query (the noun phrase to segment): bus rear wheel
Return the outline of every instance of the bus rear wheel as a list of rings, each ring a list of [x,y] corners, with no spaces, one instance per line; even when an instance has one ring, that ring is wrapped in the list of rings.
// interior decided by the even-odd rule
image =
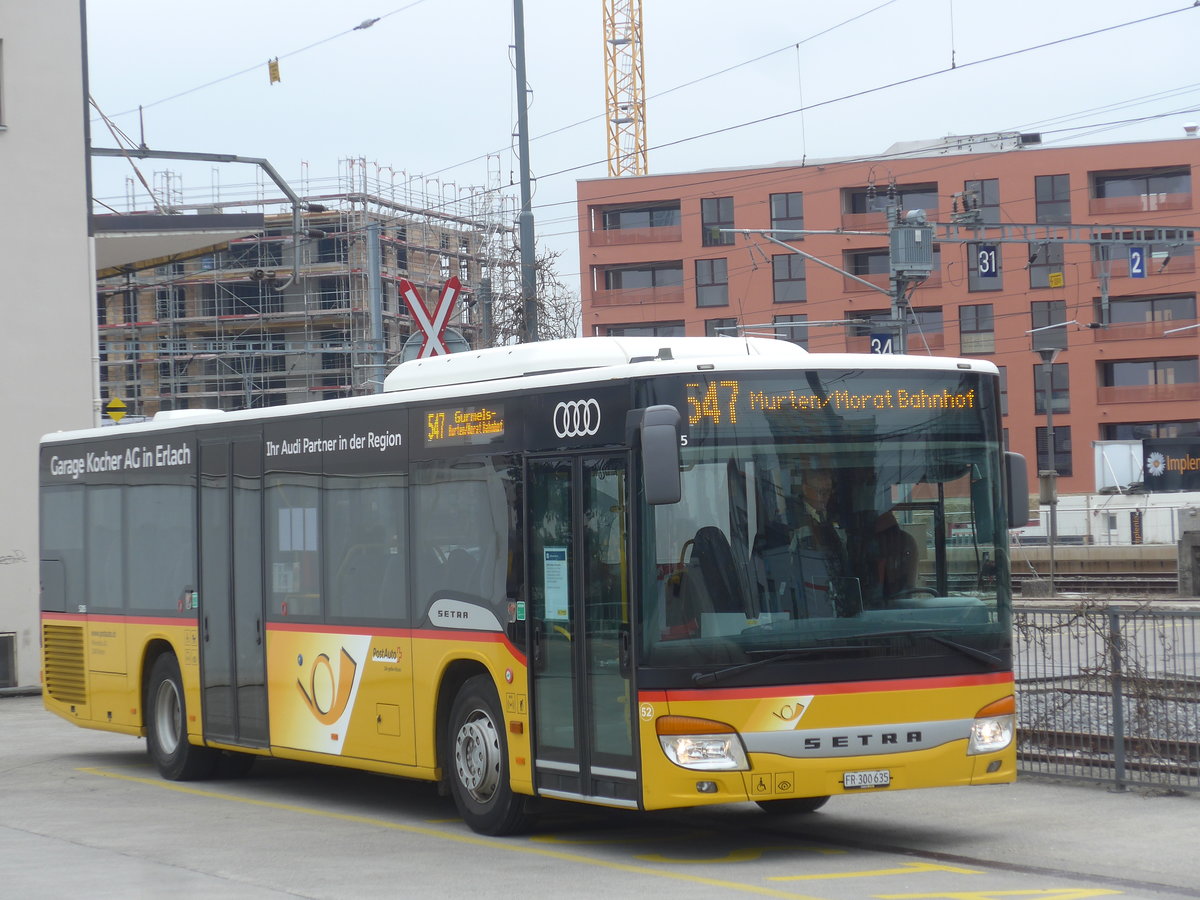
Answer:
[[[188,742],[186,705],[178,661],[173,654],[165,653],[157,658],[152,666],[147,684],[145,705],[148,753],[162,777],[171,780],[200,780],[210,777],[214,771],[219,757],[211,749],[193,745]]]
[[[773,815],[785,815],[806,814],[814,812],[823,807],[830,798],[829,796],[817,796],[819,797],[791,798],[756,801],[757,805],[766,812]]]
[[[451,707],[446,752],[446,761],[451,790],[456,805],[465,822],[476,832],[492,835],[506,835],[522,831],[529,823],[526,798],[513,792],[510,785],[507,743],[504,730],[504,721],[495,689],[488,675],[477,675],[464,682]]]

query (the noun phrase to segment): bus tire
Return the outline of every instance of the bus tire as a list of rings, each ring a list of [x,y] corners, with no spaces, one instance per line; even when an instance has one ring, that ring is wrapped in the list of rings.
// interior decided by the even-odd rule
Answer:
[[[489,676],[481,674],[470,678],[462,685],[451,706],[446,746],[447,775],[456,807],[468,826],[480,833],[499,836],[517,833],[528,825],[527,798],[511,791],[508,756],[503,716],[495,689]]]
[[[186,704],[180,671],[176,657],[168,652],[158,657],[152,665],[146,691],[147,750],[161,776],[169,780],[187,781],[206,779],[214,773],[218,758],[217,754],[211,749],[190,744],[188,740]]]
[[[816,797],[791,798],[755,801],[763,811],[772,815],[793,815],[813,813],[825,805],[830,798],[829,796],[820,796]]]

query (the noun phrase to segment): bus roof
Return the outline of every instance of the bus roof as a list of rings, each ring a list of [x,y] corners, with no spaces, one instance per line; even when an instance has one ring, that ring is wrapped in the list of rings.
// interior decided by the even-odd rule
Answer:
[[[699,337],[587,337],[506,346],[416,359],[400,364],[384,381],[385,392],[495,380],[617,366],[652,360],[739,357],[800,357],[808,353],[796,344],[767,338]]]
[[[546,389],[598,379],[645,377],[706,369],[721,371],[741,368],[769,370],[774,368],[932,371],[965,370],[997,374],[996,366],[987,360],[929,356],[810,353],[792,342],[770,338],[742,337],[591,337],[529,343],[430,357],[400,364],[385,380],[383,393],[298,404],[233,411],[195,409],[158,412],[151,421],[52,433],[41,438],[46,443],[89,437],[117,437],[128,434],[220,422],[252,421],[395,403],[411,392],[422,394],[412,400],[443,399],[461,395],[463,385],[479,385],[481,395],[517,388]]]

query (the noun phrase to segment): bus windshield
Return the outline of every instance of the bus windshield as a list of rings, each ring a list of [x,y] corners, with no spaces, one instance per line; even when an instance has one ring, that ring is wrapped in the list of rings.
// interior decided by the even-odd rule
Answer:
[[[645,509],[646,588],[641,624],[641,662],[648,669],[677,670],[681,686],[710,683],[769,683],[779,676],[774,664],[836,680],[1002,670],[1010,664],[1007,538],[1001,503],[1000,453],[994,377],[976,372],[913,373],[902,371],[818,372],[691,381],[684,386],[687,410],[682,462],[682,501]],[[649,680],[670,687],[676,680],[665,676]]]

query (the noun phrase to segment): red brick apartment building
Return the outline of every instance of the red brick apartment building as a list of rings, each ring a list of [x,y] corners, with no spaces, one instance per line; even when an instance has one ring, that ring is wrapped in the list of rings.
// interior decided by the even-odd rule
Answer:
[[[757,235],[730,234],[721,229],[775,229],[816,232],[874,232],[777,235],[806,253],[879,287],[888,288],[889,259],[886,212],[879,211],[890,195],[903,210],[924,209],[934,231],[933,273],[911,293],[907,352],[984,357],[997,363],[1004,377],[1006,439],[1038,469],[1046,468],[1044,368],[1032,344],[1062,347],[1050,375],[1059,491],[1079,493],[1095,489],[1092,441],[1195,436],[1200,443],[1200,328],[1175,330],[1198,323],[1195,232],[1200,231],[1192,174],[1200,158],[1200,138],[1072,147],[1042,147],[1037,134],[948,138],[918,146],[900,144],[878,157],[580,181],[578,189],[583,321],[585,334],[718,334],[740,329],[796,341],[815,352],[867,352],[873,319],[890,318],[889,297]],[[966,197],[985,229],[950,228]],[[1030,334],[1030,330],[1060,323],[1064,326]]]

